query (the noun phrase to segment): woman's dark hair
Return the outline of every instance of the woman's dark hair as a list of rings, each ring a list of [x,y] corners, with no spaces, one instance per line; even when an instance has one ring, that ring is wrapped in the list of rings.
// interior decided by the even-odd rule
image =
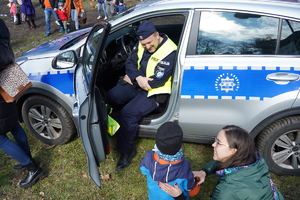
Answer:
[[[254,140],[252,139],[247,131],[237,126],[233,125],[229,125],[222,128],[222,130],[224,130],[226,138],[230,147],[230,148],[234,148],[237,149],[236,153],[229,158],[229,159],[224,162],[219,162],[218,167],[220,169],[231,168],[235,167],[248,165],[253,163],[255,162],[255,158],[254,154],[256,150],[255,147]]]

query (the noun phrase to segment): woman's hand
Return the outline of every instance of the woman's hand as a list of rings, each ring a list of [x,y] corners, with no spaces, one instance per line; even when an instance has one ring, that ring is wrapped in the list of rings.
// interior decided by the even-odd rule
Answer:
[[[192,171],[194,175],[194,177],[199,177],[200,179],[200,181],[196,184],[198,185],[202,184],[205,180],[206,175],[205,171],[201,170],[199,171]]]
[[[176,182],[174,185],[174,187],[169,184],[170,183],[164,183],[160,182],[158,183],[161,189],[172,196],[172,197],[176,197],[180,196],[182,192],[180,188],[178,186]]]

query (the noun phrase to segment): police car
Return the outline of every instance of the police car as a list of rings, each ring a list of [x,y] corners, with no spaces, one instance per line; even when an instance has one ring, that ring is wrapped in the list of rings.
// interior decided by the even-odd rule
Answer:
[[[106,92],[116,84],[120,76],[124,74],[124,63],[132,48],[136,42],[135,29],[141,22],[148,20],[152,21],[158,31],[165,33],[178,45],[177,57],[172,82],[172,92],[167,100],[154,112],[143,118],[139,125],[139,136],[154,138],[158,127],[166,121],[174,121],[182,127],[184,134],[184,141],[211,144],[220,129],[226,125],[232,124],[240,126],[247,130],[256,142],[258,150],[266,160],[270,168],[274,173],[292,175],[300,174],[300,103],[299,91],[300,83],[300,6],[297,2],[268,0],[189,0],[185,1],[179,0],[152,1],[148,0],[118,16],[113,21],[96,23],[90,33],[85,44],[82,57],[77,57],[75,51],[69,51],[58,56],[56,61],[56,65],[76,65],[74,87],[76,100],[73,106],[73,114],[78,123],[80,135],[88,158],[89,172],[92,179],[96,185],[101,186],[98,169],[98,164],[105,160],[109,144],[106,133],[108,113],[105,98]]]
[[[74,100],[73,79],[74,67],[59,67],[52,65],[53,58],[63,51],[74,50],[78,56],[80,55],[81,49],[91,28],[87,28],[66,35],[41,45],[27,52],[16,59],[16,61],[30,78],[33,85],[25,94],[18,99],[17,104],[20,114],[19,114],[29,130],[33,135],[43,142],[48,144],[55,145],[63,144],[69,141],[76,132],[76,124],[73,119],[71,106]]]

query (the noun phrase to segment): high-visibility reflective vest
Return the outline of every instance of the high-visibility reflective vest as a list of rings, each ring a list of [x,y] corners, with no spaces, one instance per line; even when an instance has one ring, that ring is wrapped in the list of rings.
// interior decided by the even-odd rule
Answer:
[[[150,77],[154,75],[155,73],[155,69],[159,62],[169,55],[169,54],[175,50],[177,50],[177,46],[173,41],[168,38],[162,46],[155,51],[151,56],[148,61],[146,71],[146,77]],[[149,97],[156,94],[161,94],[166,93],[170,94],[171,92],[171,81],[172,77],[170,76],[168,80],[163,86],[156,88],[152,88],[152,89],[148,91],[148,95],[147,96]],[[145,49],[142,47],[141,43],[139,43],[137,55],[138,55],[138,69],[140,69],[140,63]]]

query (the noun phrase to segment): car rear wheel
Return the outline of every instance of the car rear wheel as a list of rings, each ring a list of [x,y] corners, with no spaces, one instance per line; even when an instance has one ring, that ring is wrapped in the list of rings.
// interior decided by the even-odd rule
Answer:
[[[40,95],[34,95],[26,99],[22,107],[22,116],[25,124],[31,133],[37,138],[41,141],[47,144],[54,145],[59,145],[67,143],[73,136],[75,134],[76,130],[72,120],[67,111],[59,104],[53,100],[47,97]]]
[[[268,164],[270,170],[276,174],[291,175],[300,175],[300,116],[293,116],[291,117],[286,117],[282,119],[278,120],[271,124],[262,131],[258,137],[258,141],[257,146],[259,151],[265,159]]]

